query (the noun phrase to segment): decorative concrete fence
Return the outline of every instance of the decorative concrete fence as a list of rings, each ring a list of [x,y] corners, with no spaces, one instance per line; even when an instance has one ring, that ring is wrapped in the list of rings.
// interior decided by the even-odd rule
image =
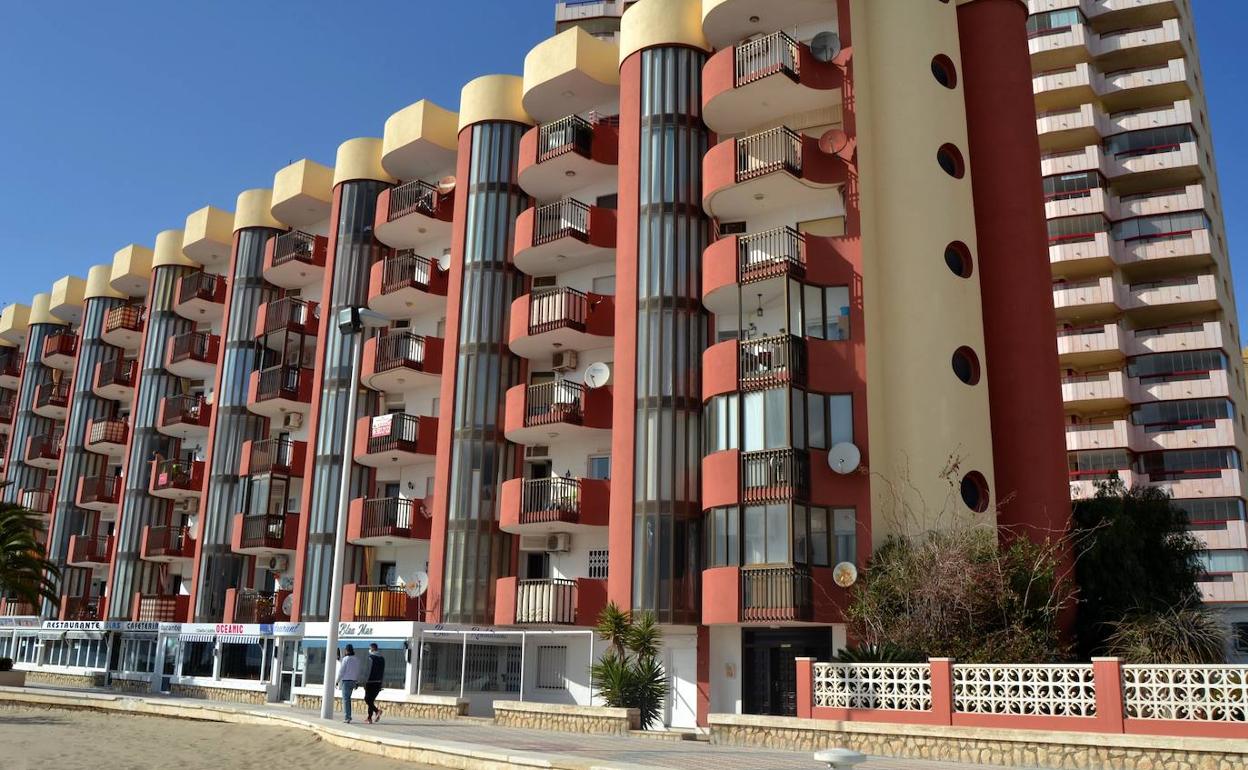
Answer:
[[[1191,737],[1248,738],[1248,666],[1198,665],[1125,665],[1117,658],[1097,658],[1089,664],[1053,665],[957,665],[950,659],[931,659],[927,664],[857,664],[817,663],[811,658],[797,659],[798,717],[860,722]]]

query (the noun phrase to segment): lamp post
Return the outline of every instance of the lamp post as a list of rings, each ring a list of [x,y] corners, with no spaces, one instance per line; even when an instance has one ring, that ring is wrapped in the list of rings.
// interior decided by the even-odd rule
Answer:
[[[335,668],[338,639],[338,627],[341,620],[341,598],[345,565],[346,535],[346,521],[350,500],[350,486],[352,466],[354,432],[349,425],[345,431],[341,458],[342,464],[332,567],[330,604],[328,616],[327,643],[324,665],[321,715],[322,719],[332,719],[334,710]],[[367,328],[380,328],[388,325],[388,319],[369,309],[355,306],[340,308],[335,321],[341,335],[351,341],[351,375],[346,413],[351,421],[356,415],[361,372],[363,331]]]

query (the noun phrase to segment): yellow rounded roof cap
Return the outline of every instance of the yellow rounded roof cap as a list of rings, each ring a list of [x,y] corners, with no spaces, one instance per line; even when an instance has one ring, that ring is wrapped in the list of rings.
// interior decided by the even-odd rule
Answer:
[[[685,45],[708,51],[712,49],[706,39],[702,25],[702,0],[640,0],[624,12],[621,20],[620,43],[620,60],[621,64],[634,53],[652,47],[670,45]]]
[[[373,180],[391,183],[397,181],[386,172],[381,163],[383,139],[374,137],[360,137],[347,140],[340,144],[337,151],[333,179],[333,186],[349,181],[362,180]]]
[[[480,122],[495,121],[516,122],[532,126],[536,122],[528,115],[523,106],[523,78],[515,75],[496,74],[479,77],[462,86],[458,125],[460,130]]]

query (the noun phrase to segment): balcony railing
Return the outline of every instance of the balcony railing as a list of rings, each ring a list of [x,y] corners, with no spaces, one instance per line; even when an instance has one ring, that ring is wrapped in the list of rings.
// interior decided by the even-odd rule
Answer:
[[[70,597],[65,600],[65,620],[85,621],[102,619],[102,597],[94,596],[92,597]]]
[[[529,385],[527,392],[525,419],[525,426],[531,426],[567,422],[579,424],[583,421],[584,385],[564,380]]]
[[[120,500],[122,480],[120,476],[106,475],[108,476],[83,478],[79,495],[79,505],[88,505],[96,503],[118,504]]]
[[[42,353],[43,357],[55,355],[62,355],[70,357],[76,356],[79,340],[78,335],[68,331],[61,331],[48,336],[44,341]]]
[[[184,425],[207,425],[203,418],[206,414],[207,400],[201,395],[180,395],[166,398],[161,414],[163,426]]]
[[[71,390],[70,383],[67,379],[54,383],[46,383],[39,385],[36,391],[35,404],[36,409],[49,406],[64,408],[68,406]]]
[[[424,596],[410,598],[401,586],[367,585],[356,585],[355,590],[354,617],[356,621],[376,621],[413,619],[423,622],[425,618]],[[415,614],[414,619],[409,613]]]
[[[302,300],[292,297],[284,297],[267,303],[265,312],[264,325],[261,331],[265,334],[290,330],[314,328],[313,323],[319,316],[319,305],[313,302]]]
[[[515,623],[520,624],[571,624],[575,622],[577,595],[577,581],[565,579],[518,580],[516,600],[516,614]]]
[[[428,292],[432,277],[436,269],[436,263],[424,257],[404,251],[385,258],[382,270],[382,293],[387,294],[405,288],[413,288]]]
[[[419,213],[429,217],[435,217],[438,209],[438,190],[436,186],[421,180],[413,180],[393,188],[391,192],[388,214],[388,221],[392,221],[408,214]]]
[[[175,336],[172,341],[169,362],[174,363],[192,360],[204,363],[215,363],[219,346],[219,337],[209,333],[193,331]]]
[[[19,352],[11,348],[0,354],[0,376],[20,378],[23,367],[23,360]]]
[[[225,280],[223,276],[203,271],[199,271],[187,275],[181,279],[179,287],[178,303],[183,304],[197,299],[210,302],[218,302],[218,293],[223,291]]]
[[[0,403],[0,424],[7,424],[11,422],[16,411],[17,403],[11,400],[4,403]]]
[[[419,437],[420,423],[420,416],[403,413],[389,415],[383,417],[389,420],[389,429],[383,435],[373,435],[377,428],[372,428],[367,441],[366,452],[370,454],[398,451],[404,451],[415,452]],[[373,425],[378,425],[378,418],[374,418]]]
[[[777,73],[782,72],[795,81],[799,78],[799,45],[795,40],[783,32],[779,31],[767,36],[738,45],[735,50],[735,86],[740,87]]]
[[[738,280],[743,284],[786,275],[801,279],[805,274],[805,236],[793,228],[785,226],[754,234],[738,237]]]
[[[296,401],[304,400],[301,394],[300,384],[307,369],[292,365],[283,365],[262,370],[258,378],[257,389],[257,401],[265,401],[280,398]]]
[[[117,385],[129,388],[134,388],[138,371],[138,363],[136,359],[130,359],[115,357],[101,363],[98,372],[95,384],[97,388],[102,388]]]
[[[295,445],[290,439],[270,438],[251,443],[249,463],[250,474],[264,474],[268,473],[289,474],[293,469]]]
[[[157,464],[155,468],[152,486],[152,490],[181,490],[191,492],[197,492],[202,490],[203,480],[203,463],[179,459],[170,459]]]
[[[122,420],[102,420],[91,422],[86,441],[87,446],[103,443],[118,444],[126,444],[128,440],[128,424]]]
[[[748,622],[789,621],[807,621],[812,618],[813,610],[812,583],[810,571],[804,566],[779,566],[775,567],[744,567],[740,571],[741,621]]]
[[[537,162],[540,163],[570,152],[576,152],[586,157],[591,157],[594,130],[592,123],[577,115],[572,115],[543,125],[539,128]]]
[[[184,619],[180,615],[180,606],[183,598],[176,595],[143,595],[139,597],[138,612],[138,622],[178,622]]]
[[[189,556],[189,548],[191,541],[190,528],[185,526],[153,526],[148,528],[144,550],[149,557],[170,557]]]
[[[250,589],[241,589],[237,592],[234,617],[234,621],[238,623],[257,624],[268,624],[285,618],[280,606],[279,596],[277,592],[267,592]]]
[[[779,335],[742,341],[739,345],[739,384],[743,390],[771,387],[781,383],[799,383],[803,381],[806,369],[805,362],[805,347],[802,340],[792,335]]]
[[[535,211],[533,237],[533,245],[538,246],[566,237],[571,237],[583,241],[588,240],[589,218],[590,206],[580,201],[568,197],[555,202],[537,207]]]
[[[276,267],[291,262],[298,262],[311,265],[320,263],[316,253],[316,236],[302,231],[293,230],[276,236],[273,249],[272,266]]]
[[[400,332],[392,331],[381,337],[377,343],[375,363],[375,372],[381,372],[399,368],[406,368],[421,371],[425,369],[426,338],[409,332]]]
[[[402,498],[376,498],[364,500],[361,519],[360,537],[365,538],[388,537],[410,533],[414,525],[414,518],[418,513],[418,501]]]
[[[110,309],[105,317],[104,332],[106,333],[119,330],[142,331],[146,316],[147,308],[141,305],[124,305]]]
[[[791,449],[777,449],[748,452],[741,454],[742,467],[741,471],[742,497],[747,502],[766,502],[805,498],[808,494],[810,473],[809,456],[803,451]]]
[[[58,432],[53,434],[43,434],[30,437],[28,441],[26,456],[27,461],[42,460],[59,460],[61,455],[61,445],[63,434]]]
[[[52,511],[53,493],[51,490],[33,490],[27,489],[21,491],[19,498],[19,504],[28,510],[38,513],[48,514]]]
[[[38,614],[38,610],[34,604],[11,598],[0,599],[0,616],[8,617],[21,616],[33,616]]]
[[[797,133],[786,127],[782,126],[737,140],[737,159],[736,182],[742,182],[777,171],[785,171],[799,177],[802,172],[802,139]]]
[[[553,523],[578,523],[580,518],[582,493],[581,479],[553,477],[541,479],[529,479],[524,481],[519,519],[519,524]]]
[[[529,334],[536,335],[564,328],[569,328],[579,331],[585,331],[588,312],[588,301],[585,293],[566,287],[544,289],[534,292],[530,297]]]
[[[265,514],[243,516],[240,540],[240,547],[249,549],[262,548],[281,549],[284,542],[286,517],[282,514]]]
[[[79,535],[73,539],[74,548],[69,561],[73,563],[107,563],[110,557],[113,540],[111,536],[87,536]]]

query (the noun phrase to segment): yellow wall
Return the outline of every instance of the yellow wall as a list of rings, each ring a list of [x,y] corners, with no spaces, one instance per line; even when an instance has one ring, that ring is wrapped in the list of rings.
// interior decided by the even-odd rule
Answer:
[[[452,151],[457,150],[457,127],[458,115],[428,100],[421,100],[394,113],[386,120],[383,133],[383,156],[412,142],[423,140]]]
[[[65,322],[51,315],[50,310],[50,302],[51,298],[49,293],[41,293],[34,295],[31,302],[29,317],[29,324],[35,324],[44,323],[62,325],[66,325]]]
[[[262,227],[278,229],[284,229],[283,225],[274,218],[271,212],[272,204],[272,190],[265,188],[255,188],[242,191],[237,197],[235,213],[232,224],[234,231],[252,227]]]
[[[339,145],[333,177],[333,186],[347,181],[364,180],[374,180],[393,183],[397,181],[385,171],[380,162],[381,157],[382,139],[370,137],[352,138]]]
[[[89,269],[84,291],[84,299],[89,299],[95,297],[118,298],[125,298],[124,294],[113,289],[110,284],[112,269],[112,264],[95,265]]]
[[[77,320],[80,316],[84,298],[85,281],[75,276],[64,276],[53,284],[51,291],[50,312],[65,321]]]
[[[182,249],[184,234],[183,230],[178,229],[164,230],[157,234],[155,244],[152,261],[152,268],[171,265],[175,266],[200,267],[200,265],[185,256]]]
[[[621,20],[620,57],[621,63],[634,53],[647,48],[663,45],[688,45],[710,51],[702,29],[702,0],[640,0],[625,12]]]
[[[460,131],[476,123],[488,121],[509,121],[532,125],[535,121],[525,112],[522,102],[523,82],[521,77],[513,75],[487,75],[474,79],[462,87],[461,95],[458,127]]]

